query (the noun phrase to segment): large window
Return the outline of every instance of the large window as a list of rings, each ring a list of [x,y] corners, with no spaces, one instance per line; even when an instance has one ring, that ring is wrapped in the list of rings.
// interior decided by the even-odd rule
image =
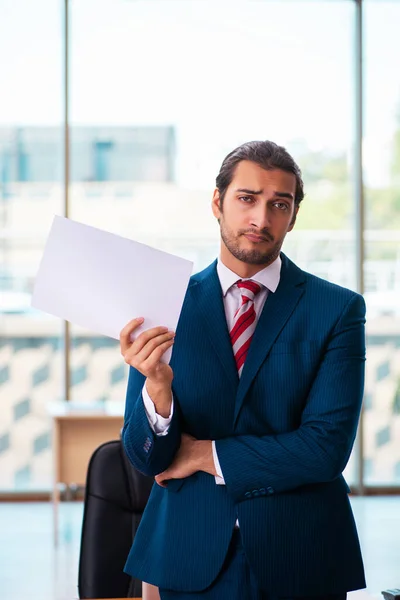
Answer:
[[[84,0],[69,2],[70,58],[70,158],[69,217],[135,239],[193,260],[197,271],[213,260],[218,252],[218,229],[209,207],[216,174],[225,155],[236,146],[252,139],[271,139],[286,146],[303,170],[306,193],[295,228],[288,236],[283,250],[304,269],[347,287],[356,288],[355,139],[355,28],[356,4],[355,0],[273,1],[205,2],[201,0]],[[0,21],[0,54],[3,64],[0,91],[0,489],[29,490],[51,487],[51,447],[47,403],[63,398],[63,363],[65,350],[69,359],[70,400],[82,403],[108,401],[124,403],[127,369],[120,357],[118,342],[71,325],[70,349],[64,349],[61,321],[30,309],[30,293],[53,214],[62,214],[64,169],[63,142],[63,3],[52,0],[6,0],[2,7],[8,18]],[[399,3],[365,0],[365,145],[366,220],[364,273],[368,314],[368,353],[363,446],[366,485],[396,484],[400,483],[400,451],[396,440],[400,432],[400,251],[400,79],[397,74]],[[350,484],[357,483],[357,461],[355,452],[345,473]],[[126,264],[127,277],[135,276],[132,265]]]
[[[365,234],[366,255],[365,275],[368,322],[368,352],[364,423],[365,484],[376,485],[400,485],[400,248],[400,72],[398,68],[398,58],[400,51],[400,42],[395,25],[400,22],[400,3],[366,1],[365,6],[365,164],[367,226]]]
[[[62,379],[61,324],[59,320],[35,311],[30,307],[32,288],[47,235],[54,213],[60,213],[62,202],[62,90],[61,13],[57,4],[51,0],[17,0],[7,0],[1,5],[0,36],[1,75],[0,80],[0,351],[0,490],[37,490],[50,488],[51,473],[51,439],[48,403],[62,397]]]
[[[83,0],[72,5],[71,117],[72,123],[72,161],[80,139],[79,161],[87,166],[85,180],[73,181],[70,216],[193,259],[196,271],[206,266],[218,253],[218,230],[209,206],[217,172],[224,156],[237,145],[252,139],[271,139],[288,147],[303,168],[307,193],[294,232],[289,235],[285,249],[305,269],[352,288],[355,284],[353,192],[351,179],[353,92],[353,68],[352,64],[354,9],[352,2],[242,2],[236,3],[162,0],[149,2]],[[78,334],[74,328],[73,348],[79,347],[73,367],[80,375],[80,384],[73,387],[73,399],[124,396],[124,373],[117,348],[88,335]],[[135,277],[133,267],[126,264],[127,276]]]

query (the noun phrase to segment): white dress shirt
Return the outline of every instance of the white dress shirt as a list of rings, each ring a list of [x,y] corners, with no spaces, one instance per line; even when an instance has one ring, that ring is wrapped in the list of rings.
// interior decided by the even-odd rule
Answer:
[[[223,295],[223,300],[228,329],[230,332],[234,322],[235,313],[242,304],[240,289],[234,285],[241,278],[222,263],[220,258],[217,265],[217,271],[219,278]],[[269,292],[275,292],[279,284],[281,268],[281,260],[279,256],[274,262],[254,275],[251,279],[262,285],[261,291],[255,297],[254,304],[257,322],[263,308]],[[173,400],[169,417],[165,418],[156,413],[154,404],[151,399],[145,385],[142,392],[145,410],[151,427],[156,434],[161,436],[167,434],[173,413]],[[218,474],[215,478],[217,485],[224,485],[225,483],[218,458],[214,440],[212,446],[215,469]]]

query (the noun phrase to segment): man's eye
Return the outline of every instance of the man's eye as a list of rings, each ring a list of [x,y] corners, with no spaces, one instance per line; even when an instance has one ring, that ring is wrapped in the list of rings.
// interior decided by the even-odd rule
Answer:
[[[287,204],[278,202],[277,202],[273,204],[275,205],[273,206],[275,206],[281,210],[288,210],[288,208]]]
[[[240,200],[246,203],[248,203],[252,201],[252,197],[250,196],[240,196],[239,199]]]

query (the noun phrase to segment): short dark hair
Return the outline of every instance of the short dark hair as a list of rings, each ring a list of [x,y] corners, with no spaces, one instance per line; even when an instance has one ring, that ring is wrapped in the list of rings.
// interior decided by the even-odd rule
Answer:
[[[295,175],[296,181],[295,206],[299,206],[304,197],[304,187],[301,170],[292,157],[285,148],[271,141],[252,141],[244,144],[238,147],[227,155],[223,161],[218,175],[216,179],[216,186],[219,190],[221,206],[227,189],[233,178],[236,167],[238,163],[244,160],[251,161],[257,164],[266,170],[279,169]]]

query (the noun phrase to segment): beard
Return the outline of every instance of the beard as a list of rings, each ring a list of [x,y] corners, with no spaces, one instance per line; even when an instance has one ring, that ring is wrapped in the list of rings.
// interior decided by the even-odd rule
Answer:
[[[247,264],[254,265],[270,265],[279,255],[284,239],[277,240],[265,229],[259,231],[251,230],[239,230],[236,234],[226,226],[222,216],[219,221],[220,227],[221,237],[228,251],[237,259]],[[273,244],[267,251],[256,247],[250,250],[246,249],[240,247],[240,237],[250,233],[261,236]]]

